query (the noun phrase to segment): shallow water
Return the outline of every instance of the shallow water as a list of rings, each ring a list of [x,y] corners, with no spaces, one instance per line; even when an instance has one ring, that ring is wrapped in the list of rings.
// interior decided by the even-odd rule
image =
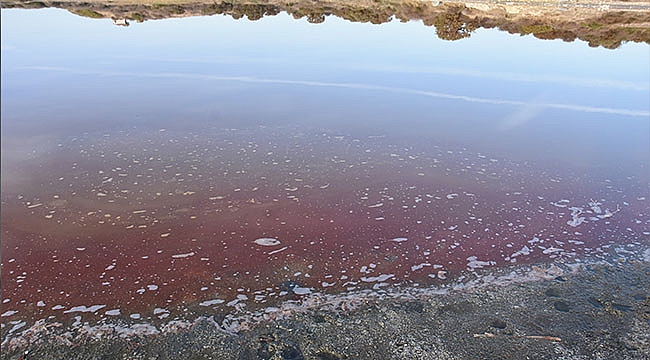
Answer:
[[[282,14],[253,22],[220,16],[152,21],[120,29],[107,20],[84,19],[59,10],[2,10],[2,328],[54,315],[60,321],[82,314],[86,320],[103,318],[160,319],[182,317],[184,312],[233,313],[251,311],[315,293],[335,294],[366,289],[381,291],[400,285],[411,287],[448,284],[476,271],[516,264],[573,263],[641,253],[650,243],[650,78],[648,45],[627,43],[616,51],[482,30],[459,42],[442,42],[420,23],[355,24],[331,17],[318,26]]]

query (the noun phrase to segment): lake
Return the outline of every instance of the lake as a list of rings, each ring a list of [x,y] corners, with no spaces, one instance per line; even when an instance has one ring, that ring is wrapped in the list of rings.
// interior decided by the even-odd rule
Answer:
[[[380,24],[356,22],[325,15],[317,25],[281,12],[255,20],[218,15],[149,20],[116,27],[120,21],[82,17],[60,9],[2,9],[2,345],[20,347],[32,324],[59,323],[65,328],[115,325],[138,334],[155,334],[170,323],[219,314],[218,326],[234,334],[300,307],[311,308],[355,299],[418,294],[430,296],[500,282],[507,273],[509,283],[530,280],[531,270],[546,272],[544,279],[584,264],[623,261],[650,261],[650,51],[647,43],[626,42],[614,49],[590,46],[584,41],[547,40],[480,27],[455,42],[436,37],[436,27],[396,19]]]

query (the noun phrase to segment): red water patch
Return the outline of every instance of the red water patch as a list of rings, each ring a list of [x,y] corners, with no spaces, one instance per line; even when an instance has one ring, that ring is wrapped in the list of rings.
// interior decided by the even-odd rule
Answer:
[[[75,306],[106,305],[95,314],[102,316],[106,310],[119,309],[124,316],[135,313],[151,316],[154,307],[180,311],[204,301],[221,299],[224,307],[273,305],[278,299],[292,298],[306,289],[316,292],[333,292],[398,284],[440,284],[462,272],[503,265],[604,256],[612,242],[647,243],[650,230],[642,181],[585,180],[578,176],[490,158],[461,149],[444,150],[429,144],[396,145],[386,138],[357,139],[325,134],[287,136],[266,130],[193,135],[159,133],[140,136],[114,136],[108,141],[92,138],[70,141],[57,152],[34,163],[34,178],[22,188],[3,190],[2,243],[2,312],[17,311],[2,320],[64,316]],[[264,246],[253,242],[259,238],[277,238],[278,245]],[[575,217],[586,217],[575,228],[568,223]]]

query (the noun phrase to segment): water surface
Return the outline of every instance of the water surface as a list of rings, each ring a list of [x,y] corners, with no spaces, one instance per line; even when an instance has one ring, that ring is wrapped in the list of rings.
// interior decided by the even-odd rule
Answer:
[[[113,26],[110,20],[84,19],[59,10],[2,10],[2,324],[52,315],[61,320],[81,314],[89,318],[129,317],[136,320],[174,318],[188,311],[244,313],[318,293],[343,293],[366,289],[388,291],[397,287],[445,286],[486,270],[521,264],[577,263],[642,252],[650,240],[649,190],[650,170],[650,57],[647,44],[627,44],[614,51],[575,42],[547,41],[478,29],[470,38],[456,42],[439,41],[422,23],[353,24],[331,16],[318,26],[283,14],[254,21],[217,16],[151,21],[125,28]]]

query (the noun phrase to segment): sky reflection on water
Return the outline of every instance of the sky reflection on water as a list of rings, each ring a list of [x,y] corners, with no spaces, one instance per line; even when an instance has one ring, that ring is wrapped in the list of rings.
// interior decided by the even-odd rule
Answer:
[[[605,258],[620,243],[647,247],[650,227],[647,202],[650,152],[650,55],[646,44],[627,44],[616,50],[594,49],[581,42],[546,41],[480,29],[466,40],[445,43],[420,23],[355,24],[331,17],[318,26],[282,14],[253,22],[217,16],[151,21],[125,28],[114,27],[109,20],[90,20],[57,10],[2,10],[2,104],[3,308],[38,317],[83,306],[106,305],[98,309],[153,314],[153,309],[205,302],[240,309],[310,292],[340,291],[402,283],[441,283],[466,271],[511,264]],[[253,241],[262,238],[279,239],[268,248]]]

